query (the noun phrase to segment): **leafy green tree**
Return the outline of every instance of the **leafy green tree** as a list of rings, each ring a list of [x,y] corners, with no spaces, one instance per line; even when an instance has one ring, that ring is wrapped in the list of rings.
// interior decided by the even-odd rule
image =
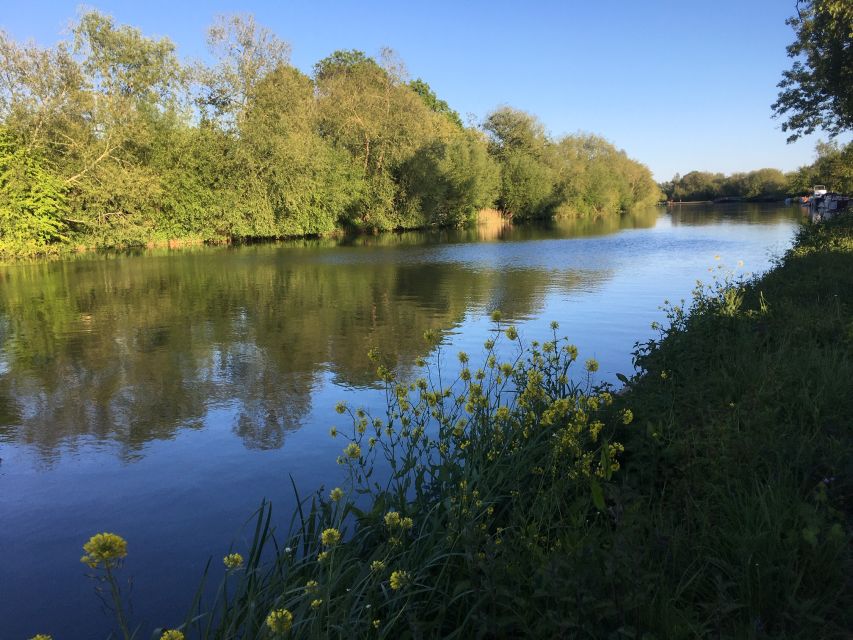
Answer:
[[[330,233],[340,226],[346,215],[359,201],[362,188],[360,172],[350,156],[342,150],[334,149],[316,130],[316,107],[313,81],[293,67],[281,65],[270,73],[258,84],[241,128],[241,140],[248,170],[262,179],[275,220],[272,235],[281,236]]]
[[[464,131],[455,135],[447,141],[438,140],[423,147],[400,168],[402,192],[400,205],[408,209],[407,218],[411,220],[420,220],[422,225],[459,225],[473,221],[478,211],[493,205],[499,187],[499,169],[487,151],[485,143],[474,131]]]
[[[366,68],[375,69],[379,69],[379,66],[373,58],[367,56],[364,52],[357,50],[337,50],[329,56],[321,60],[314,65],[314,77],[318,82],[343,74],[352,73]]]
[[[222,127],[236,127],[238,119],[247,107],[257,84],[273,70],[288,63],[290,55],[290,46],[268,29],[257,24],[252,15],[219,16],[208,32],[208,47],[217,62],[213,68],[197,67],[194,74],[200,86],[200,93],[195,99],[205,118],[216,120]]]
[[[541,123],[531,114],[504,106],[490,114],[483,125],[489,137],[489,150],[501,166],[501,185],[498,205],[501,210],[519,219],[545,217],[553,213],[556,202],[554,196],[556,177],[552,167],[548,162],[550,142]]]
[[[796,31],[796,40],[787,47],[788,56],[795,60],[791,68],[783,73],[783,78],[778,85],[780,89],[777,100],[772,106],[775,117],[785,117],[781,130],[789,132],[788,141],[791,142],[818,129],[826,130],[832,137],[853,128],[853,4],[848,0],[797,0],[797,16],[789,18],[787,22]]]
[[[460,129],[464,126],[458,113],[450,107],[446,101],[440,99],[426,82],[419,78],[409,82],[408,85],[415,93],[419,95],[429,109],[434,112],[444,115]]]
[[[800,194],[810,194],[815,184],[822,184],[832,191],[843,193],[853,193],[853,142],[840,146],[835,142],[818,142],[816,149],[816,157],[815,162],[796,171],[791,179],[790,192]]]
[[[350,210],[349,225],[359,228],[388,229],[420,225],[421,220],[410,221],[395,205],[400,199],[399,180],[401,168],[425,145],[450,136],[455,128],[447,118],[429,110],[420,97],[405,85],[402,71],[384,51],[386,63],[382,66],[359,51],[338,51],[315,65],[318,96],[319,128],[324,138],[337,148],[345,149],[361,169],[365,183],[361,203]]]
[[[0,127],[0,254],[23,254],[40,253],[48,250],[51,244],[65,240],[66,226],[62,216],[68,215],[68,205],[62,180],[46,168],[43,163],[26,148],[17,144],[9,132]]]
[[[85,125],[83,118],[85,112],[90,106],[90,98],[84,90],[84,73],[64,42],[53,49],[43,49],[33,44],[22,45],[14,42],[4,32],[0,30],[0,120],[27,147],[43,154],[61,154],[69,140],[76,141],[80,138],[77,132]]]

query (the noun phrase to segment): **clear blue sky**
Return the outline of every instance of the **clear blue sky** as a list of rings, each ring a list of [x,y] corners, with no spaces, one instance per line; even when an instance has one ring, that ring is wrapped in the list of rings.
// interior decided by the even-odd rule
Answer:
[[[355,0],[190,2],[185,0],[101,1],[89,5],[141,29],[146,35],[167,36],[175,42],[182,57],[205,58],[205,29],[219,13],[248,12],[292,45],[292,64],[309,73],[313,63],[337,49],[356,48],[375,55],[383,45],[395,49],[413,77],[422,77],[464,117],[470,112],[479,120],[498,105],[507,104],[537,114],[553,135],[582,131],[599,133],[651,168],[659,181],[695,169],[729,173],[771,166],[788,171],[813,160],[816,135],[789,146],[770,110],[782,70],[791,65],[784,48],[794,37],[784,20],[794,12],[795,0],[636,1],[546,2],[434,0],[428,2]],[[59,0],[23,0],[5,3],[0,15],[0,26],[17,40],[33,39],[44,46],[55,43],[78,11],[78,2]]]

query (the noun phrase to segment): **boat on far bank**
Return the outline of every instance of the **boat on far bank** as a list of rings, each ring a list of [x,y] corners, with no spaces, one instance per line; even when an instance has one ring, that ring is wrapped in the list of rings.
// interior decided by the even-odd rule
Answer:
[[[812,196],[808,199],[807,203],[809,207],[809,217],[812,222],[817,222],[827,220],[844,211],[849,209],[851,197],[849,196],[829,191],[825,185],[814,185]]]

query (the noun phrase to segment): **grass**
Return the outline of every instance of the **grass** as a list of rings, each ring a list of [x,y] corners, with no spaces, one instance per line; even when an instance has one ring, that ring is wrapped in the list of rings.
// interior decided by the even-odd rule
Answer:
[[[593,384],[594,360],[579,370],[577,350],[556,332],[547,342],[523,344],[514,328],[496,321],[495,338],[486,344],[482,369],[476,369],[459,353],[461,372],[454,380],[443,379],[440,353],[421,380],[404,383],[373,353],[387,393],[387,413],[377,417],[341,404],[338,410],[351,418],[352,429],[337,434],[348,482],[332,493],[304,497],[288,531],[275,531],[268,504],[257,513],[254,540],[242,565],[209,569],[207,580],[225,574],[214,601],[198,597],[179,629],[190,638],[509,638],[846,638],[853,627],[850,577],[851,420],[853,416],[853,222],[849,214],[823,225],[802,227],[793,247],[766,276],[747,282],[724,282],[698,288],[689,306],[671,306],[658,338],[636,348],[637,373],[620,393]]]

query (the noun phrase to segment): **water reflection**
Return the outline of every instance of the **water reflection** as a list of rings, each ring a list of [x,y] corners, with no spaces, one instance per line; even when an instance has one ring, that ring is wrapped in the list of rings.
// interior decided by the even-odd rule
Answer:
[[[676,203],[667,207],[670,218],[674,226],[684,225],[701,226],[722,222],[730,222],[734,224],[770,224],[784,222],[803,217],[803,211],[799,205],[787,206],[778,206],[756,203],[723,203],[715,205],[695,204],[680,204]]]
[[[120,456],[131,460],[153,439],[170,439],[178,429],[198,427],[209,408],[228,403],[236,415],[233,431],[250,449],[280,448],[287,432],[298,428],[311,407],[311,393],[318,371],[329,370],[338,386],[372,386],[376,381],[365,352],[375,345],[405,369],[424,351],[423,332],[429,328],[445,332],[458,325],[471,307],[499,307],[511,317],[529,316],[541,307],[544,293],[555,285],[566,290],[595,288],[609,276],[607,270],[551,270],[527,267],[500,269],[494,264],[472,265],[470,257],[450,256],[438,261],[412,260],[372,238],[360,242],[361,247],[316,248],[267,245],[158,256],[88,259],[57,263],[18,266],[4,270],[0,302],[3,371],[0,375],[0,440],[34,445],[47,460],[60,444],[68,445],[81,436],[121,443]],[[407,244],[418,239],[417,233],[391,237]]]
[[[449,332],[473,309],[500,308],[510,319],[538,315],[548,291],[595,291],[612,277],[618,247],[605,251],[596,243],[554,244],[554,238],[589,238],[625,229],[654,227],[662,210],[647,210],[609,220],[559,220],[536,225],[515,226],[494,218],[472,229],[363,236],[340,240],[305,240],[283,244],[83,257],[62,262],[19,265],[0,269],[0,442],[30,445],[49,463],[61,446],[73,448],[79,438],[118,444],[121,459],[137,459],[148,441],[172,439],[178,430],[199,428],[212,408],[227,406],[234,419],[232,431],[250,449],[264,450],[282,447],[288,432],[298,429],[311,409],[312,394],[319,376],[329,373],[335,386],[370,387],[377,383],[365,353],[376,345],[403,370],[424,354],[423,331]],[[720,207],[675,207],[667,214],[673,226],[729,220],[739,223],[772,222],[792,217],[789,209],[731,205]]]

